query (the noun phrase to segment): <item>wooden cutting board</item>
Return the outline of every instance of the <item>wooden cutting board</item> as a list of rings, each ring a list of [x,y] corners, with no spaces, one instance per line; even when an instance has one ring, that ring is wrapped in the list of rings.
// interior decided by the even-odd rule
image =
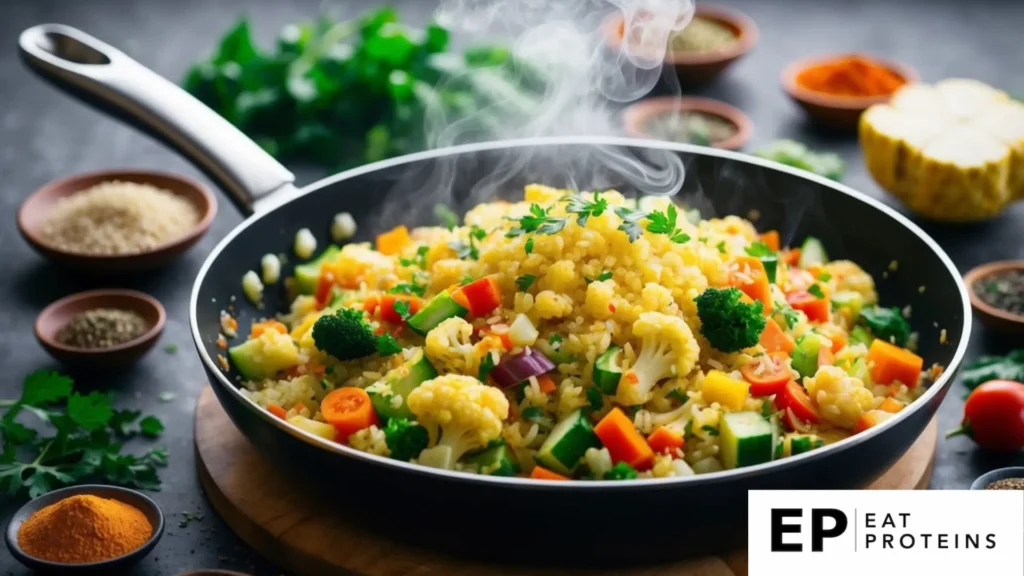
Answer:
[[[425,576],[527,576],[566,576],[608,574],[632,576],[747,576],[747,556],[745,551],[719,557],[715,556],[673,563],[605,572],[592,570],[547,570],[494,565],[442,555],[389,540],[378,534],[365,532],[342,517],[326,514],[309,495],[288,481],[263,459],[235,427],[216,399],[211,388],[206,387],[200,395],[195,414],[195,434],[197,461],[201,483],[213,507],[240,538],[291,576],[320,576],[330,574],[356,574],[368,576],[414,575]],[[937,441],[937,423],[933,421],[904,457],[869,489],[926,489],[931,475]]]

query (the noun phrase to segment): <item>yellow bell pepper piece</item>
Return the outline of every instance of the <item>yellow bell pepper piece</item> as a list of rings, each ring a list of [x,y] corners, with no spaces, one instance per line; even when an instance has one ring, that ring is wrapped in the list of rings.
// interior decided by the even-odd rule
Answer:
[[[703,400],[708,403],[716,402],[732,410],[741,410],[749,394],[749,383],[741,380],[733,379],[723,372],[718,370],[711,370],[706,374],[702,387]]]
[[[310,419],[299,415],[294,415],[286,421],[303,430],[312,434],[332,441],[336,440],[336,429],[330,424]]]

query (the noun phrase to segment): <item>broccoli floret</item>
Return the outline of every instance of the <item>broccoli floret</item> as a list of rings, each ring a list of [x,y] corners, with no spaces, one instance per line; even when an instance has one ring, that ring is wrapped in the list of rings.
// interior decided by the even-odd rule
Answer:
[[[405,418],[390,418],[384,430],[387,445],[391,453],[391,457],[403,461],[408,461],[418,456],[428,446],[428,431],[423,427],[411,422]]]
[[[620,461],[604,474],[604,479],[609,480],[629,480],[636,479],[638,475],[637,471],[630,465],[624,461]]]
[[[758,301],[749,304],[740,300],[743,294],[738,288],[717,289],[709,287],[695,299],[701,323],[701,332],[713,347],[725,352],[734,352],[756,345],[765,326],[762,303]]]
[[[910,333],[910,326],[898,308],[888,309],[875,306],[861,310],[860,322],[869,329],[875,337],[902,347],[907,345]]]
[[[374,334],[362,311],[351,308],[342,308],[332,315],[324,315],[317,319],[312,328],[313,339],[317,348],[340,360],[350,360],[368,356],[377,351],[377,338]]]

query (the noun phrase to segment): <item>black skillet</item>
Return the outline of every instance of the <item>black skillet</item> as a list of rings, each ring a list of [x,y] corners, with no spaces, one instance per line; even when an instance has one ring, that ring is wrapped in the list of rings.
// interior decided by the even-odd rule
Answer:
[[[173,85],[109,46],[73,28],[45,24],[25,31],[19,41],[25,64],[53,84],[145,130],[191,159],[225,190],[238,208],[250,217],[224,238],[207,258],[195,282],[189,311],[194,342],[218,398],[236,425],[266,457],[301,480],[325,490],[324,503],[360,515],[364,524],[427,544],[507,562],[576,563],[633,562],[727,550],[746,542],[746,494],[749,489],[849,489],[867,486],[905,453],[933,418],[963,358],[971,328],[970,304],[956,268],[937,244],[910,221],[879,202],[839,184],[795,169],[745,155],[695,146],[629,139],[578,137],[484,143],[413,154],[347,171],[297,190],[288,171],[220,117]],[[464,208],[488,197],[521,195],[522,185],[534,181],[562,185],[571,177],[581,189],[623,180],[596,159],[621,151],[640,157],[652,152],[675,154],[687,171],[680,198],[700,208],[705,216],[759,212],[758,226],[783,230],[785,241],[797,241],[810,234],[822,239],[830,255],[857,261],[876,279],[883,304],[913,307],[912,327],[920,334],[919,351],[927,361],[948,367],[923,397],[883,425],[820,450],[768,464],[693,477],[625,482],[560,482],[490,477],[434,470],[361,453],[308,435],[263,411],[239,393],[235,374],[223,372],[217,362],[218,313],[240,290],[240,278],[267,253],[286,252],[298,227],[309,227],[324,246],[333,214],[347,210],[359,221],[358,241],[400,221],[412,225],[431,223],[425,191],[451,182],[453,207]],[[238,305],[243,328],[257,312]],[[886,273],[894,260],[899,269]]]

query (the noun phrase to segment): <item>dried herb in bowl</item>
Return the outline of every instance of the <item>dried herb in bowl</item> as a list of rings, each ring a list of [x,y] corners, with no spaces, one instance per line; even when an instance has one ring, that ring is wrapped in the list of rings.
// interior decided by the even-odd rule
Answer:
[[[147,321],[135,311],[110,308],[97,308],[76,314],[56,335],[56,339],[59,343],[76,348],[91,349],[103,349],[126,343],[139,337],[149,329]]]
[[[738,127],[730,121],[716,115],[693,111],[677,113],[673,112],[656,116],[643,125],[642,131],[650,137],[663,140],[701,145],[713,145],[729,139],[738,132]]]
[[[670,41],[670,50],[675,52],[698,53],[706,53],[719,51],[736,42],[738,38],[734,31],[729,27],[715,20],[696,16],[683,30],[673,35]]]
[[[1018,315],[1024,316],[1024,270],[1018,269],[1013,269],[994,273],[977,280],[973,287],[976,294],[984,302],[996,308]]]

